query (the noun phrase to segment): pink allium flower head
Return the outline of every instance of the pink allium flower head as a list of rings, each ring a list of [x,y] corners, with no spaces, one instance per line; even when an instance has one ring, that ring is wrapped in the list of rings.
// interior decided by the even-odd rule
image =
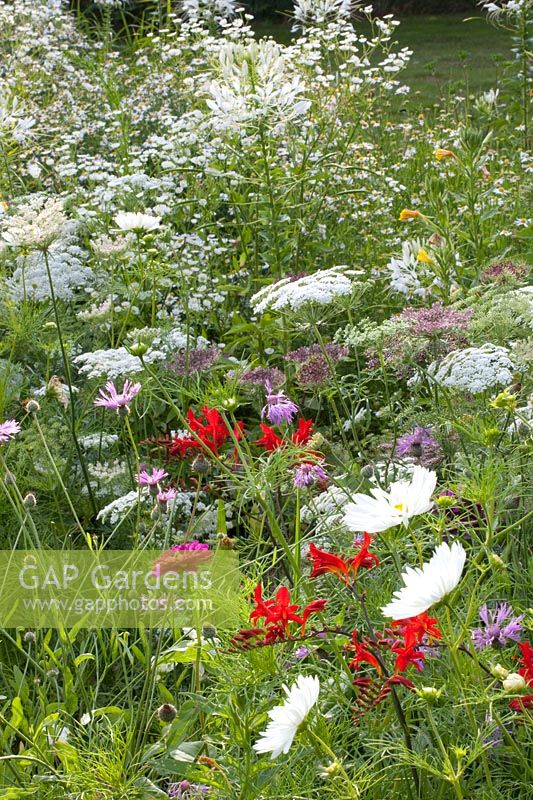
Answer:
[[[0,443],[4,443],[8,441],[21,431],[20,425],[17,421],[13,420],[7,420],[0,424]]]
[[[280,390],[276,393],[273,393],[271,384],[267,381],[266,386],[267,395],[266,398],[267,404],[263,407],[261,415],[264,419],[265,415],[271,423],[277,425],[283,422],[290,423],[298,412],[298,407],[286,396],[284,392]]]
[[[114,410],[123,415],[130,414],[130,404],[141,388],[141,383],[133,383],[126,379],[121,392],[118,392],[112,381],[108,381],[105,386],[105,390],[100,388],[99,392],[100,396],[94,401],[94,405]]]

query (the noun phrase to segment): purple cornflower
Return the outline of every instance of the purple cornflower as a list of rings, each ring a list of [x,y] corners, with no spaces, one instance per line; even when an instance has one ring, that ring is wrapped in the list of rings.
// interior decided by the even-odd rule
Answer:
[[[310,346],[305,346],[289,352],[285,356],[285,360],[299,363],[303,363],[315,356],[324,356],[325,353],[331,361],[336,362],[349,355],[349,348],[333,343],[327,343],[322,347],[316,343]]]
[[[280,390],[276,393],[273,393],[271,384],[267,381],[266,386],[266,404],[263,408],[261,414],[264,419],[265,415],[269,421],[274,425],[278,425],[284,422],[290,423],[298,413],[298,407],[286,396],[284,392]]]
[[[21,431],[21,428],[18,422],[14,420],[7,420],[0,424],[0,443],[4,443],[8,441]]]
[[[430,427],[417,426],[412,433],[405,434],[397,440],[396,444],[395,453],[400,457],[408,457],[416,459],[419,464],[427,468],[435,466],[442,461],[443,453],[442,449],[437,441],[432,436]]]
[[[219,360],[221,353],[219,348],[214,344],[206,348],[199,348],[191,349],[188,353],[180,353],[176,355],[172,361],[167,364],[168,368],[178,375],[185,376],[208,370],[212,366]]]
[[[256,367],[244,371],[238,378],[239,383],[243,383],[255,385],[264,385],[268,383],[273,387],[281,386],[285,380],[284,374],[278,369],[274,367]]]
[[[148,486],[151,494],[157,495],[159,492],[159,482],[168,475],[165,470],[161,468],[154,468],[150,474],[146,469],[142,469],[136,477],[135,480],[141,486]]]
[[[308,463],[306,462],[299,465],[295,470],[293,480],[294,487],[299,488],[304,488],[318,482],[327,482],[327,475],[321,464],[317,463]]]
[[[509,641],[518,641],[520,638],[522,627],[521,623],[524,617],[523,614],[516,617],[512,616],[514,612],[511,606],[506,603],[497,603],[496,608],[491,612],[486,604],[480,607],[479,612],[479,616],[485,626],[472,630],[472,639],[475,647],[479,650],[489,646],[496,648],[502,647]]]
[[[439,301],[429,307],[416,309],[408,306],[400,313],[399,318],[403,321],[407,322],[411,333],[436,336],[453,331],[465,330],[473,314],[473,309],[457,310],[451,307],[444,307]]]
[[[126,415],[130,413],[130,404],[141,388],[141,383],[133,383],[126,379],[121,392],[118,392],[113,382],[108,381],[105,386],[106,393],[103,388],[99,390],[100,397],[94,400],[94,405],[114,410],[121,415]]]
[[[184,780],[178,783],[173,783],[168,786],[168,798],[177,798],[181,800],[199,800],[206,797],[210,790],[207,785],[193,784],[186,780]]]

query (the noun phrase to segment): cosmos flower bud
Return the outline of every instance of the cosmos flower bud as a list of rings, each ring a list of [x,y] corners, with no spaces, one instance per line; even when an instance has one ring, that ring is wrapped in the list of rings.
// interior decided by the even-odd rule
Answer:
[[[16,477],[12,472],[8,471],[7,470],[4,477],[4,481],[6,485],[15,485],[16,483]]]
[[[491,667],[491,672],[493,676],[502,681],[506,679],[510,674],[508,670],[499,663]]]
[[[24,633],[23,640],[26,643],[31,644],[35,642],[36,640],[36,636],[34,632],[30,630],[29,630]]]
[[[160,721],[167,724],[172,722],[176,718],[177,714],[177,710],[175,706],[169,703],[165,703],[159,707],[157,711],[157,715]]]
[[[496,569],[506,569],[507,567],[506,563],[500,556],[495,553],[491,552],[489,555],[489,561],[492,567]]]
[[[523,691],[526,687],[526,682],[523,676],[517,673],[509,673],[505,679],[501,682],[505,691],[511,693],[515,693]]]
[[[367,464],[361,469],[361,473],[362,477],[367,478],[371,478],[374,474],[374,469],[373,465],[369,464]]]
[[[232,396],[222,400],[221,403],[222,408],[226,411],[233,412],[238,408],[239,404],[237,397]]]
[[[442,696],[443,692],[443,689],[438,689],[435,687],[430,686],[426,686],[416,690],[417,695],[429,704],[434,704],[438,702]]]
[[[332,778],[339,774],[341,768],[341,764],[336,760],[331,762],[322,768],[321,773],[321,777],[326,778]]]

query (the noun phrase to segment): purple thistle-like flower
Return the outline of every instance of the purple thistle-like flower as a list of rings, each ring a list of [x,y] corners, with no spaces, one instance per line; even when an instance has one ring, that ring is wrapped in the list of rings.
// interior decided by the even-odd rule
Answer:
[[[184,780],[178,783],[173,783],[168,786],[168,797],[170,798],[182,800],[199,800],[206,797],[210,790],[208,786],[200,784],[193,784],[186,780]]]
[[[487,603],[480,607],[479,615],[485,626],[472,630],[472,639],[475,647],[479,650],[490,646],[497,648],[505,646],[508,641],[519,641],[522,629],[521,623],[524,618],[524,614],[514,617],[512,607],[506,603],[498,603],[493,611],[489,610]]]
[[[147,486],[151,488],[157,487],[160,481],[168,475],[165,470],[161,468],[154,468],[150,474],[146,469],[141,470],[135,479],[138,484],[142,486]]]
[[[167,364],[168,368],[179,376],[185,376],[208,370],[212,366],[218,361],[221,355],[220,349],[216,345],[212,345],[206,348],[199,348],[191,349],[188,353],[180,353],[175,356],[172,361]]]
[[[299,465],[295,470],[293,480],[293,486],[296,488],[305,488],[317,482],[327,482],[327,474],[320,463],[308,463],[306,462]]]
[[[412,433],[405,434],[396,441],[395,454],[400,457],[409,457],[415,459],[422,466],[427,468],[436,466],[443,459],[443,452],[439,443],[432,436],[430,427],[417,426]]]
[[[126,379],[121,392],[118,392],[113,382],[108,381],[105,386],[105,390],[100,388],[99,392],[100,396],[94,401],[94,405],[114,410],[122,414],[129,414],[130,410],[129,406],[133,399],[138,393],[142,387],[140,383],[133,383]]]
[[[298,407],[281,390],[276,393],[273,393],[271,384],[267,381],[266,386],[267,395],[266,396],[266,404],[263,408],[261,414],[264,419],[265,415],[269,421],[274,425],[278,425],[284,422],[290,423],[298,413]]]
[[[156,497],[158,503],[165,508],[168,503],[174,500],[177,494],[176,490],[170,487],[166,489],[159,491]]]
[[[16,420],[7,420],[0,424],[0,443],[4,443],[10,441],[15,435],[21,431],[21,428],[19,424]]]

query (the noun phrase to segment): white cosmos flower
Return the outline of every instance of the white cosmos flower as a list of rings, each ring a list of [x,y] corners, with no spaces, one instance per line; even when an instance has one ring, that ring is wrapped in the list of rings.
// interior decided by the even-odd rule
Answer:
[[[271,720],[265,730],[261,732],[261,738],[253,745],[253,749],[259,753],[271,752],[271,759],[278,757],[282,753],[288,753],[298,729],[318,699],[320,688],[319,677],[299,675],[294,685],[290,688],[284,686],[287,697],[283,705],[275,706],[268,714]]]
[[[432,508],[431,496],[435,489],[437,477],[436,473],[420,466],[415,466],[410,480],[399,480],[391,483],[388,491],[378,488],[369,490],[372,497],[358,492],[354,497],[354,501],[346,506],[344,517],[344,523],[349,530],[372,533],[381,532],[401,524],[407,525],[410,518],[427,512]]]
[[[156,217],[148,214],[128,212],[122,212],[117,214],[114,218],[115,223],[121,230],[128,231],[151,231],[160,227],[160,217]]]
[[[459,542],[455,542],[450,546],[446,543],[439,544],[429,562],[424,562],[422,568],[407,566],[402,575],[404,586],[393,594],[393,600],[381,609],[384,616],[397,620],[410,618],[428,610],[432,606],[439,602],[455,588],[460,581],[467,553]]]

